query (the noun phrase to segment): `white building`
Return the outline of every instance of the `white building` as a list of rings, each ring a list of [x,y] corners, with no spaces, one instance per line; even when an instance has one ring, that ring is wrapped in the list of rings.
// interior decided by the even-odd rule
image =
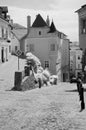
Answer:
[[[26,54],[27,52],[31,52],[38,57],[41,61],[43,68],[47,68],[46,67],[50,70],[51,74],[55,74],[59,75],[60,79],[61,80],[63,81],[63,79],[62,79],[64,74],[66,75],[68,72],[69,66],[68,68],[69,62],[69,46],[69,42],[66,38],[66,36],[62,33],[56,30],[53,20],[50,25],[49,17],[47,17],[46,23],[44,20],[39,13],[36,17],[35,21],[33,23],[31,27],[31,18],[29,15],[27,18],[27,25],[28,31],[27,29],[27,34],[23,37],[22,38],[20,42],[20,48],[23,53]],[[62,57],[64,60],[64,55],[67,60],[65,60],[65,63],[62,63]],[[65,77],[69,79],[69,74]],[[65,46],[65,50],[64,47],[61,46]],[[62,67],[64,68],[66,69],[62,69]],[[62,71],[64,71],[63,74],[62,73]],[[66,67],[63,67],[64,66]]]
[[[1,7],[0,5],[0,62],[3,62],[8,61],[8,60],[11,55],[11,21],[10,23],[11,19],[10,21],[10,16],[7,15],[8,11],[8,8],[6,7],[1,6],[3,7]]]
[[[70,73],[76,76],[78,75],[78,73],[82,72],[82,63],[81,65],[82,57],[82,53],[83,53],[79,46],[79,44],[75,43],[71,43],[70,46]]]
[[[20,50],[20,41],[23,36],[27,33],[27,28],[26,28],[23,26],[19,24],[15,23],[13,23],[13,28],[11,32],[12,36],[11,38],[12,44],[12,48],[11,46],[12,50],[12,54],[16,54],[16,51],[19,50]]]

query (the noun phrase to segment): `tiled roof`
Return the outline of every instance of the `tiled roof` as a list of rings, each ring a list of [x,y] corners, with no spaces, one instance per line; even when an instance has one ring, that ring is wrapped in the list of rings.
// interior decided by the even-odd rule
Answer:
[[[19,24],[15,23],[14,22],[13,27],[12,33],[19,39],[20,39],[25,35],[27,34],[27,28]]]
[[[12,32],[19,40],[27,34],[27,29],[18,29],[16,30],[12,30]]]
[[[43,27],[47,26],[47,24],[41,16],[42,15],[38,14],[33,24],[32,23],[32,27]]]
[[[27,28],[17,23],[14,23],[13,26],[14,29],[25,29]]]

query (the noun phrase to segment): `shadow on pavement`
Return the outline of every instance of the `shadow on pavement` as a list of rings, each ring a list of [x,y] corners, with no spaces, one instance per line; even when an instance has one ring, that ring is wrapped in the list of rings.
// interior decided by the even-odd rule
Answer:
[[[72,89],[74,90],[67,90],[64,92],[78,92],[77,89]],[[86,88],[84,88],[84,92],[86,92]]]
[[[75,89],[73,90],[67,90],[64,92],[77,92],[77,90]]]

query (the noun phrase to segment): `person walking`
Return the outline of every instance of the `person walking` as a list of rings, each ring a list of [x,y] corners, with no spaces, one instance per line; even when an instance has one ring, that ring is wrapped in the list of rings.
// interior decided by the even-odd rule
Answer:
[[[77,89],[79,94],[79,98],[81,103],[81,107],[80,112],[85,109],[84,94],[84,89],[82,83],[81,77],[78,77],[77,82]]]

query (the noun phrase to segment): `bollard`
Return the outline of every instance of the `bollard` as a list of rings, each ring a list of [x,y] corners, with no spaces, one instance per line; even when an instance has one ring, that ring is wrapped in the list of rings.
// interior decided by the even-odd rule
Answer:
[[[16,73],[15,71],[14,83],[15,88],[16,86],[20,86],[22,81],[22,72],[17,71]]]

